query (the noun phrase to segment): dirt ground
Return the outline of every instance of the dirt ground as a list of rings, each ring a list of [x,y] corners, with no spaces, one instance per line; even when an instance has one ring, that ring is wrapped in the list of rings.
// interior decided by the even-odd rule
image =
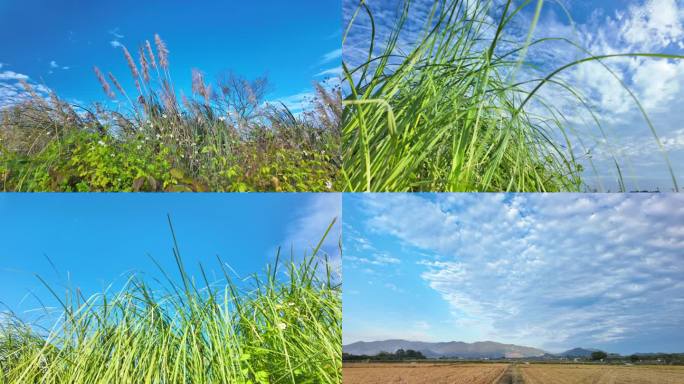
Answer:
[[[684,366],[629,366],[562,364],[446,363],[345,363],[343,367],[343,384],[496,384],[684,384]]]
[[[589,365],[557,364],[531,364],[529,365],[520,365],[520,370],[525,384],[578,384],[582,383],[601,384],[684,384],[684,366],[623,366]]]
[[[406,364],[384,364],[344,363],[343,368],[343,384],[350,384],[471,384],[488,384],[497,383],[504,374],[507,368],[507,364],[433,364],[426,363]]]

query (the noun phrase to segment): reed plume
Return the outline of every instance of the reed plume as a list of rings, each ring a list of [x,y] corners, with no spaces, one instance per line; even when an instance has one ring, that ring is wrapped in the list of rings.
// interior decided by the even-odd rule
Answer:
[[[108,97],[112,99],[115,99],[116,97],[114,93],[111,89],[111,87],[97,66],[94,66],[93,68],[96,75],[103,89],[103,90]]]
[[[144,50],[143,47],[140,47],[139,52],[139,58],[142,72],[144,81],[147,83],[151,82],[150,81],[149,72],[149,68],[147,60],[145,56]]]
[[[159,64],[164,70],[168,70],[169,64],[168,57],[169,51],[164,42],[157,33],[155,35],[155,42],[157,49],[159,57]]]
[[[136,65],[130,53],[126,47],[124,45],[123,49],[124,55],[127,61],[129,67],[132,74],[133,78],[137,78],[139,77],[139,73]]]
[[[151,66],[156,69],[157,67],[155,57],[150,43],[149,40],[146,40],[145,43]]]

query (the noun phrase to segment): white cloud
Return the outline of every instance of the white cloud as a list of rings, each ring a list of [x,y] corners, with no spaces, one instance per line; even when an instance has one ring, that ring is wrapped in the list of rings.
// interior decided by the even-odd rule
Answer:
[[[675,300],[684,296],[684,196],[676,194],[575,194],[532,194],[528,195],[480,194],[443,194],[433,198],[412,194],[384,195],[364,195],[360,202],[366,218],[364,228],[354,228],[358,232],[369,231],[379,236],[392,236],[410,252],[417,250],[430,254],[415,266],[400,269],[405,273],[418,274],[449,306],[453,323],[473,335],[556,350],[580,346],[604,346],[627,340],[654,337],[669,329],[684,327],[684,301]]]
[[[24,80],[28,80],[29,78],[28,76],[23,74],[12,71],[2,71],[4,72],[0,72],[0,80],[13,80],[17,81]]]
[[[334,273],[339,277],[341,270],[341,265],[339,249],[339,244],[341,223],[341,196],[337,193],[324,193],[320,194],[310,194],[306,206],[302,207],[302,211],[299,216],[287,229],[286,237],[282,243],[283,249],[289,252],[291,245],[295,253],[294,257],[300,257],[306,252],[309,256],[313,249],[317,246],[329,225],[336,219],[335,223],[322,244],[319,256],[327,255]]]
[[[33,82],[27,75],[11,71],[6,70],[4,71],[0,71],[0,109],[4,109],[31,99],[33,96],[26,89],[24,83],[28,84],[39,97],[47,98],[48,94],[50,90],[47,86]]]
[[[335,67],[323,70],[319,72],[314,76],[318,77],[327,76],[332,76],[339,77],[342,75],[343,71],[341,66],[337,66],[339,67]]]
[[[59,68],[59,65],[55,62],[57,61],[52,60],[50,63],[50,67],[53,68]]]
[[[334,60],[341,59],[342,55],[342,48],[338,48],[323,55],[321,62],[322,64],[327,63]]]
[[[121,39],[125,37],[124,35],[120,33],[120,29],[119,27],[115,27],[114,29],[108,31],[109,34],[113,36],[117,39]]]
[[[123,45],[120,41],[116,40],[112,40],[111,42],[110,40],[110,45],[115,48],[119,48],[124,46]]]
[[[684,38],[684,29],[682,23],[684,16],[681,6],[676,0],[649,0],[640,5],[633,5],[629,6],[626,16],[622,19],[624,22],[620,31],[626,42],[632,45],[639,46],[649,49],[656,49],[669,46],[670,44],[681,43],[682,38]]]
[[[287,107],[294,113],[300,113],[308,107],[315,96],[314,91],[304,91],[302,92],[280,98],[273,101],[282,103]]]

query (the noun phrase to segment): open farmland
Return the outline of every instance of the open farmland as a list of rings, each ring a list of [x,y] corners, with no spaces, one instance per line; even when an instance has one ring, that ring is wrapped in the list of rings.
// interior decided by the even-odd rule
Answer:
[[[478,364],[416,363],[412,364],[402,363],[381,363],[377,364],[355,363],[343,364],[343,384],[380,384],[391,383],[414,384],[424,383],[437,384],[488,384],[498,382],[506,370],[508,364]]]
[[[419,384],[425,383],[472,384],[576,384],[582,383],[603,384],[684,384],[684,366],[634,366],[563,364],[536,364],[458,363],[454,364],[440,363],[345,363],[343,367],[343,384],[377,384],[386,383]]]
[[[680,366],[623,366],[556,364],[533,364],[519,366],[525,384],[572,384],[576,383],[613,384],[679,384],[684,383],[684,367]]]

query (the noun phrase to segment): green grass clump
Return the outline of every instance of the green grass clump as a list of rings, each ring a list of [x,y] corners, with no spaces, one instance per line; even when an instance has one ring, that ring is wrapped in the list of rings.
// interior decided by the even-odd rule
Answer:
[[[344,41],[360,17],[369,17],[371,26],[370,43],[365,61],[352,67],[344,63],[345,93],[342,127],[344,188],[348,191],[577,191],[586,189],[581,158],[589,153],[584,144],[589,139],[567,129],[563,112],[539,95],[540,88],[554,85],[587,111],[588,120],[594,121],[601,136],[605,138],[600,122],[587,101],[572,85],[556,78],[562,70],[590,61],[597,61],[614,74],[602,61],[610,58],[634,56],[681,59],[681,56],[636,53],[602,56],[594,56],[572,41],[562,38],[532,39],[544,0],[525,0],[518,5],[509,0],[499,5],[490,0],[436,0],[422,31],[414,44],[407,48],[401,40],[410,18],[411,0],[404,0],[401,12],[386,41],[377,42],[374,15],[364,1],[360,2],[348,25]],[[544,70],[527,57],[528,50],[539,50],[550,41],[560,42],[588,57],[568,64],[539,78],[516,80],[523,69],[534,76]],[[513,25],[517,15],[528,7],[534,7],[526,37],[515,37],[520,28]],[[630,92],[659,145],[663,149],[653,127],[634,94]],[[624,189],[619,162],[613,157],[621,188]],[[679,188],[670,166],[674,189]]]
[[[224,270],[225,284],[209,283],[203,271],[199,282],[186,274],[177,244],[174,253],[180,274],[180,283],[174,282],[169,276],[165,289],[159,289],[137,277],[129,278],[123,289],[113,295],[106,292],[86,299],[78,291],[64,299],[58,298],[64,309],[62,319],[44,336],[15,318],[4,319],[0,324],[0,383],[231,383],[244,384],[287,383],[296,384],[341,383],[341,297],[339,284],[335,282],[327,262],[319,263],[318,250],[322,242],[303,261],[286,263],[278,260],[268,267],[264,276],[253,275],[250,290],[232,282],[228,271]]]
[[[156,53],[149,42],[141,46],[137,63],[125,47],[123,52],[132,76],[133,90],[126,90],[111,72],[106,76],[95,66],[95,73],[111,103],[88,107],[66,102],[53,93],[47,95],[24,81],[23,86],[30,97],[21,103],[0,111],[0,191],[339,191],[341,98],[339,90],[317,85],[308,109],[295,116],[286,106],[264,102],[270,86],[266,77],[249,80],[230,72],[220,76],[210,85],[199,70],[192,70],[192,95],[177,94],[170,76],[168,50],[159,36],[155,36]]]

